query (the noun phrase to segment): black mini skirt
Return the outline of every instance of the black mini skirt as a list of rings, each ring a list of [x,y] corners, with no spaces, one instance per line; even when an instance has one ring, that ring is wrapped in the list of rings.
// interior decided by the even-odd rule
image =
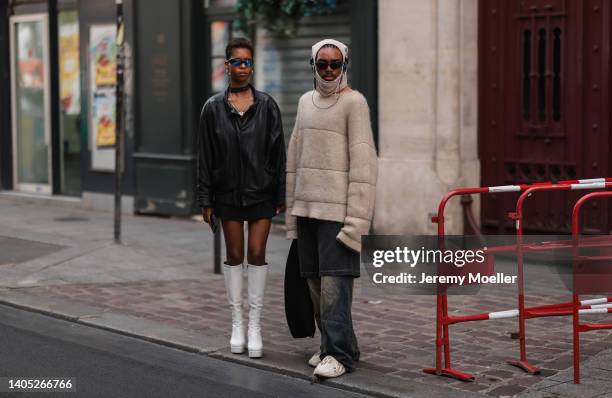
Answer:
[[[248,206],[243,206],[243,207],[220,204],[214,204],[213,209],[214,215],[222,220],[235,221],[253,221],[265,218],[273,218],[276,214],[276,206],[271,201],[267,201]]]

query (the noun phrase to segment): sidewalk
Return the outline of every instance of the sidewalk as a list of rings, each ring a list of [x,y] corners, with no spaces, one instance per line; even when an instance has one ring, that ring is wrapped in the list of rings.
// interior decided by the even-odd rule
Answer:
[[[304,362],[317,350],[319,338],[292,340],[285,322],[283,296],[283,268],[289,245],[279,228],[269,238],[267,259],[272,266],[263,315],[265,357],[260,360],[229,354],[228,346],[230,319],[222,276],[212,274],[212,235],[207,227],[194,221],[132,216],[124,217],[124,245],[112,244],[112,214],[79,210],[39,203],[34,199],[0,195],[0,300],[5,303],[128,334],[180,348],[305,378],[313,371]],[[356,284],[354,303],[354,322],[362,354],[356,373],[325,383],[378,396],[510,396],[514,395],[540,397],[569,396],[591,397],[612,395],[612,368],[609,364],[612,357],[612,333],[604,330],[581,335],[584,381],[579,387],[568,382],[571,363],[571,323],[568,318],[543,318],[528,321],[528,357],[543,369],[542,376],[530,376],[506,364],[504,360],[518,356],[518,342],[508,336],[517,329],[516,319],[469,323],[451,326],[453,362],[457,369],[476,374],[476,382],[469,383],[423,374],[420,369],[434,365],[435,297],[406,295],[371,288],[365,274]],[[450,311],[456,313],[484,312],[514,308],[516,289],[487,288],[472,296],[453,296],[449,298]],[[534,269],[528,281],[526,302],[539,303],[567,301],[567,296],[541,274],[543,270]]]

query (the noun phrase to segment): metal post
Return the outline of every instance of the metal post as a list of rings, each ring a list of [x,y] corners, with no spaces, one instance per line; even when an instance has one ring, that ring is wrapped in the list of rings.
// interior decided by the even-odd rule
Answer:
[[[49,143],[51,147],[51,190],[53,194],[61,194],[63,188],[62,161],[61,157],[62,133],[60,130],[60,113],[61,115],[60,100],[59,45],[59,26],[58,0],[50,0],[48,3],[48,24],[49,46],[49,71],[51,78],[49,82],[50,93],[50,108],[55,111],[50,112],[50,123],[51,139]]]
[[[117,33],[116,37],[117,51],[116,74],[116,128],[115,151],[115,181],[114,204],[114,240],[117,244],[121,243],[121,198],[122,194],[121,189],[122,165],[122,152],[124,124],[123,109],[124,56],[123,52],[124,34],[123,5],[123,0],[116,0],[117,10]]]

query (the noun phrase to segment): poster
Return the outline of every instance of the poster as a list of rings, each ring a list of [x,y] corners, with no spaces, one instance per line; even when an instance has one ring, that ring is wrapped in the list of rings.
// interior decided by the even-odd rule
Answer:
[[[44,84],[43,46],[38,39],[43,35],[42,26],[39,22],[22,22],[17,25],[17,47],[18,55],[19,85],[21,88],[36,89],[44,89]]]
[[[112,147],[115,143],[115,110],[114,110],[116,91],[116,49],[115,40],[116,28],[113,24],[103,26],[92,26],[90,36],[90,66],[92,102],[92,126],[94,133],[96,147]]]
[[[115,96],[99,96],[94,98],[93,109],[94,109],[93,116],[94,114],[93,124],[96,131],[96,145],[98,148],[103,147],[113,147],[115,143],[115,124],[116,100]]]
[[[94,25],[90,26],[89,45],[89,72],[90,114],[89,122],[92,147],[92,168],[96,170],[104,170],[113,171],[115,167],[114,152],[114,147],[116,143],[116,59],[117,52],[116,41],[116,25]]]
[[[80,109],[79,52],[79,34],[78,23],[75,12],[75,20],[66,22],[60,21],[59,36],[59,52],[60,94],[62,111],[68,115],[80,115]]]
[[[92,26],[90,36],[90,61],[92,66],[91,71],[93,75],[93,83],[97,89],[114,89],[116,82],[116,25],[105,25],[103,26]]]

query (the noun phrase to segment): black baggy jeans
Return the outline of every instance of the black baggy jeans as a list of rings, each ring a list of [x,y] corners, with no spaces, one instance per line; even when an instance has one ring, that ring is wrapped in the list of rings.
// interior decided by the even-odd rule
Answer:
[[[348,276],[323,276],[319,278],[307,278],[314,309],[315,319],[321,335],[321,359],[329,354],[345,366],[346,370],[350,372],[354,370],[354,363],[359,360],[360,353],[356,336],[354,332],[351,313],[353,286],[354,277]]]
[[[360,354],[356,337],[354,332],[351,313],[354,278],[360,276],[360,260],[359,253],[353,251],[337,241],[336,237],[344,225],[339,222],[303,217],[297,217],[298,237],[298,252],[301,276],[307,278],[310,293],[313,304],[316,323],[321,334],[321,359],[328,355],[332,356],[338,361],[344,365],[348,372],[354,370],[354,363],[359,360]]]

